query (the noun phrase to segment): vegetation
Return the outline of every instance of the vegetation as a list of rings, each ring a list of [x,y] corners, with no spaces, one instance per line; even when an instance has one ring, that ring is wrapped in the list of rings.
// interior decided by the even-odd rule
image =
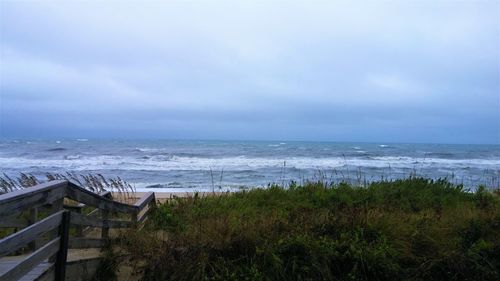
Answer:
[[[134,192],[135,190],[132,185],[119,177],[114,178],[110,177],[106,177],[101,174],[80,174],[69,172],[65,174],[57,173],[46,173],[45,175],[46,181],[57,180],[68,180],[73,182],[84,188],[97,193],[107,191],[122,193]],[[21,173],[16,177],[10,177],[5,173],[0,176],[0,194],[6,193],[24,188],[30,187],[44,182],[44,180],[37,177],[32,174],[26,173]]]
[[[451,184],[445,180],[432,180],[421,178],[411,178],[403,180],[375,182],[365,187],[355,187],[344,183],[328,185],[318,182],[284,188],[274,185],[266,189],[258,189],[219,196],[178,198],[158,206],[145,228],[139,231],[129,230],[119,238],[121,257],[125,251],[137,272],[145,280],[500,280],[500,203],[498,191],[492,192],[480,186],[475,193],[466,191],[462,186]]]

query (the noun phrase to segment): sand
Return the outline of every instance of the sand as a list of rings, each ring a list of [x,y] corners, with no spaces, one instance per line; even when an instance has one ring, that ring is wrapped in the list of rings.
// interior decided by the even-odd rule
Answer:
[[[155,192],[155,196],[156,200],[160,202],[164,202],[169,200],[175,197],[190,197],[194,196],[195,192]],[[116,200],[129,203],[129,204],[134,202],[148,193],[146,192],[137,192],[128,194],[128,198],[124,198],[123,194],[113,192],[113,198]],[[228,194],[228,192],[198,192],[198,195],[202,197],[211,196],[218,196]]]

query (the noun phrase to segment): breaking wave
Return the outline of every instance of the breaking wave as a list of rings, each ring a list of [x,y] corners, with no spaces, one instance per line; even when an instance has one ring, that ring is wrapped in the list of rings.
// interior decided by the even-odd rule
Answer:
[[[215,158],[179,156],[175,155],[158,155],[146,157],[114,156],[107,155],[95,156],[68,155],[61,159],[39,159],[19,157],[6,157],[0,158],[0,166],[19,169],[33,167],[57,167],[62,169],[79,170],[142,170],[161,171],[184,170],[199,170],[222,169],[229,171],[251,170],[283,167],[301,169],[333,169],[348,166],[375,168],[391,167],[396,168],[423,168],[436,167],[450,169],[465,169],[470,167],[495,170],[500,169],[500,159],[462,159],[422,158],[389,156],[354,158],[335,157],[323,158],[299,157],[274,158],[260,157],[247,157],[243,156]]]

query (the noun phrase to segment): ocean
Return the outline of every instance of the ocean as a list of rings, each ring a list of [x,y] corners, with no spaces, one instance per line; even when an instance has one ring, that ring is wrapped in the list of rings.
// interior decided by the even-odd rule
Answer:
[[[10,176],[17,176],[20,172],[29,173],[42,178],[46,172],[60,173],[73,172],[81,174],[98,173],[112,177],[120,177],[130,183],[139,191],[147,190],[177,192],[191,191],[236,190],[258,187],[265,187],[273,183],[288,185],[292,180],[301,183],[308,180],[333,182],[346,181],[359,184],[376,180],[403,178],[413,175],[435,178],[446,178],[455,183],[460,183],[472,189],[482,184],[490,188],[498,188],[500,184],[500,145],[464,145],[430,144],[306,142],[284,141],[251,141],[133,140],[69,139],[52,140],[2,139],[0,143],[0,172]]]

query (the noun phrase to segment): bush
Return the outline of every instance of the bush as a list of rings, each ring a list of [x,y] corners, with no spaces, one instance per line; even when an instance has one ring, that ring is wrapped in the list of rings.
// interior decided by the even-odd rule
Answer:
[[[500,204],[496,195],[480,187],[474,194],[444,180],[432,180],[420,178],[411,178],[404,180],[375,182],[364,188],[341,184],[328,186],[322,183],[308,183],[302,186],[294,185],[287,189],[274,185],[268,188],[201,198],[197,195],[187,198],[179,198],[158,207],[144,230],[133,235],[128,233],[122,237],[122,247],[128,250],[132,259],[140,262],[144,280],[500,280]]]

